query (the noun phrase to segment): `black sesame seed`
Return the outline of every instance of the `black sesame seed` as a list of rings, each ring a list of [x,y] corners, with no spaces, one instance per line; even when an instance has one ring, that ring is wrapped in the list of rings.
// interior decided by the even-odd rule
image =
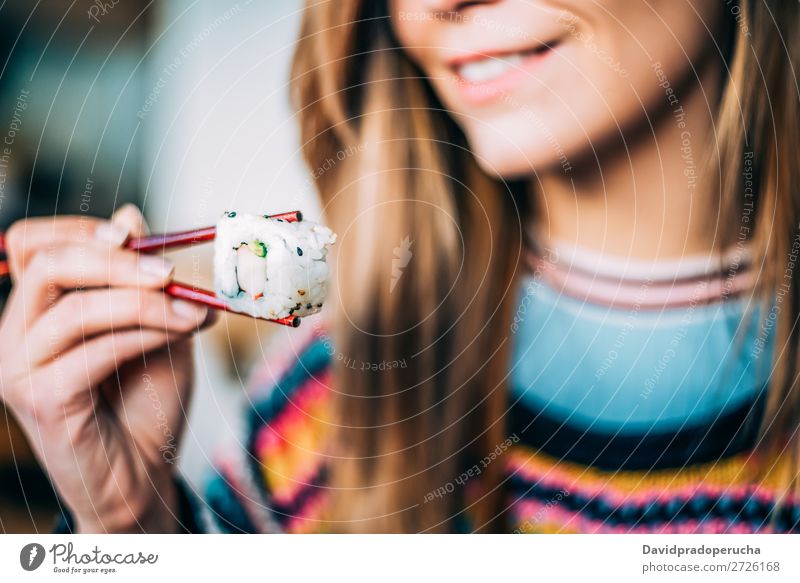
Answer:
[[[231,218],[237,217],[236,216],[237,213],[234,211],[232,211],[228,213],[228,217]]]
[[[318,303],[317,306],[318,308],[322,308],[323,307],[323,303]]]
[[[298,255],[299,256],[303,256],[303,250],[299,247],[298,246],[296,250]]]
[[[309,310],[313,309],[313,305],[310,303],[309,302],[306,306],[306,309]]]

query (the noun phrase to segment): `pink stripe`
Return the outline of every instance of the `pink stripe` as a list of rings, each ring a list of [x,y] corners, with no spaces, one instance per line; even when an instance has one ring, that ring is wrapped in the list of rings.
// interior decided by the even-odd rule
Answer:
[[[752,253],[748,246],[737,245],[720,254],[690,254],[670,259],[645,260],[610,254],[569,245],[557,244],[546,249],[547,253],[538,253],[535,244],[527,249],[527,258],[545,258],[555,266],[563,271],[579,272],[588,275],[592,278],[616,282],[642,283],[648,280],[656,282],[671,282],[724,277],[733,272],[740,272],[749,268],[752,260]]]
[[[751,272],[741,273],[729,280],[721,278],[689,281],[685,283],[639,283],[635,285],[624,282],[610,282],[584,275],[578,272],[567,272],[550,267],[544,260],[536,259],[533,268],[535,273],[541,273],[543,278],[560,293],[564,293],[577,300],[623,308],[659,309],[681,307],[699,303],[705,303],[725,297],[736,296],[751,286],[753,279]]]

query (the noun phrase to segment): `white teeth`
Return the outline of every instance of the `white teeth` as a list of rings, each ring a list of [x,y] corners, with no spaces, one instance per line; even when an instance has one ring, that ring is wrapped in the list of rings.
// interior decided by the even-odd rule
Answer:
[[[516,53],[499,57],[493,57],[467,63],[459,67],[458,72],[461,77],[467,81],[473,83],[483,83],[492,80],[501,76],[511,69],[517,67],[522,64],[523,58],[521,54]]]

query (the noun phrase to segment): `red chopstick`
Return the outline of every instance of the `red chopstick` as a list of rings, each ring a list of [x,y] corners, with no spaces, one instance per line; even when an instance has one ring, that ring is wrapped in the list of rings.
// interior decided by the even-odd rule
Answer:
[[[209,241],[214,239],[216,231],[215,226],[180,232],[152,235],[136,239],[132,239],[126,243],[127,248],[142,252],[148,252],[189,245],[195,243]],[[303,220],[303,216],[301,211],[293,211],[291,212],[268,216],[267,218],[289,222],[299,222]]]
[[[234,310],[224,301],[218,298],[214,293],[207,290],[188,286],[180,283],[171,283],[165,287],[165,292],[172,297],[199,303],[220,310],[232,313],[247,315],[248,314]],[[291,327],[298,327],[301,322],[301,318],[297,316],[291,316],[286,318],[276,319],[269,319],[268,321]]]
[[[126,244],[127,248],[141,252],[149,252],[213,240],[215,236],[216,230],[214,226],[182,232],[153,235],[129,240]],[[249,314],[232,309],[225,301],[220,299],[211,291],[190,286],[177,282],[173,282],[165,287],[165,293],[169,296],[194,302],[216,309],[232,313],[250,316]],[[268,216],[267,218],[289,222],[299,222],[303,220],[302,211],[294,211]],[[291,316],[284,318],[266,320],[271,322],[290,327],[298,327],[301,322],[301,318],[297,316]],[[9,267],[7,261],[0,259],[0,278],[9,275]],[[0,231],[0,253],[5,253],[5,241],[4,234]]]
[[[125,244],[129,249],[144,252],[192,244],[198,242],[213,240],[215,236],[215,226],[187,231],[154,235],[132,239]],[[289,222],[300,222],[304,219],[300,210],[272,215],[267,218]],[[4,232],[0,232],[0,253],[6,252]]]
[[[168,295],[174,298],[195,302],[216,309],[236,314],[251,316],[249,314],[232,309],[227,303],[217,297],[213,292],[199,288],[191,287],[181,283],[173,282],[165,287],[164,292]],[[286,318],[276,319],[267,319],[267,321],[286,326],[295,328],[299,326],[301,322],[301,318],[297,316],[291,316]],[[8,261],[0,260],[0,279],[9,275]]]

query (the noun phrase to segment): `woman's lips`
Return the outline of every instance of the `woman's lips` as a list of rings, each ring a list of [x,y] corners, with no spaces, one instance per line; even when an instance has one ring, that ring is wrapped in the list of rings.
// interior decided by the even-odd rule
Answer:
[[[463,59],[459,62],[452,63],[451,68],[455,75],[459,92],[464,100],[475,104],[482,103],[500,98],[520,83],[552,55],[557,43],[550,44],[527,50],[503,54],[483,55]]]

